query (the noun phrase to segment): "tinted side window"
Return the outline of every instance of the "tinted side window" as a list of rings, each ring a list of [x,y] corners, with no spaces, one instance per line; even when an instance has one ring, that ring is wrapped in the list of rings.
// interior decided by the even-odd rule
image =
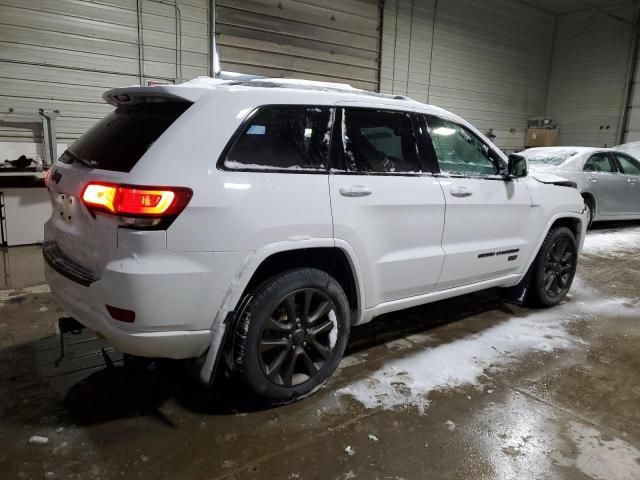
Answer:
[[[327,167],[330,144],[331,120],[331,110],[327,107],[285,107],[264,107],[250,120],[227,154],[224,165],[228,168],[304,169],[321,170]]]
[[[438,159],[441,171],[452,174],[469,175],[493,175],[499,172],[491,158],[489,147],[464,126],[436,117],[428,116],[427,120],[429,131]]]
[[[628,156],[619,154],[614,154],[616,157],[622,168],[623,173],[630,175],[640,175],[640,162]]]
[[[403,112],[398,112],[358,109],[344,109],[342,113],[343,117],[343,127],[342,136],[344,151],[344,163],[347,170],[357,172],[376,172],[389,173],[418,172],[422,171],[419,160],[416,140],[410,115]]]
[[[587,161],[584,166],[584,171],[598,172],[615,173],[617,170],[615,165],[608,154],[601,152],[603,153],[597,153],[591,156]]]
[[[79,159],[94,168],[122,172],[129,172],[142,156],[176,119],[190,107],[192,103],[180,102],[160,102],[158,103],[144,103],[127,106],[120,106],[97,123],[68,148],[60,157],[59,161],[66,163],[72,163]]]

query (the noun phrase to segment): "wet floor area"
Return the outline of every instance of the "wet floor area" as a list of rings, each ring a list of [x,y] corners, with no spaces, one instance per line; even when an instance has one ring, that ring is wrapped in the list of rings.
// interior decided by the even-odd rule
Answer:
[[[67,356],[56,365],[59,353],[55,322],[62,314],[43,284],[40,251],[33,246],[3,252],[5,263],[0,303],[0,478],[15,479],[359,479],[640,479],[640,225],[634,222],[599,226],[589,233],[571,294],[563,304],[549,310],[528,310],[501,302],[496,291],[482,292],[384,316],[353,330],[347,354],[333,378],[317,394],[294,404],[277,408],[261,408],[228,380],[221,377],[209,391],[190,378],[180,362],[163,362],[124,368],[121,355],[87,332],[67,335]],[[112,365],[107,367],[101,349],[105,348]]]

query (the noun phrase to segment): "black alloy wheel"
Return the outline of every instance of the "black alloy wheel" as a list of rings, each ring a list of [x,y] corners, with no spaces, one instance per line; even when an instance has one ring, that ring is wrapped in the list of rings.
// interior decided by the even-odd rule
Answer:
[[[568,293],[574,278],[577,266],[578,254],[578,244],[574,232],[567,227],[561,226],[549,231],[527,275],[530,279],[526,288],[524,303],[529,306],[536,307],[551,307],[562,301]]]
[[[292,292],[280,301],[263,326],[258,345],[260,365],[264,375],[277,385],[287,387],[295,386],[307,381],[316,375],[331,356],[337,337],[337,323],[334,303],[326,294],[316,288],[306,288]]]
[[[568,289],[571,280],[573,276],[575,255],[576,255],[575,244],[566,237],[558,237],[547,252],[544,264],[544,289],[546,294],[552,298],[560,295]]]
[[[265,280],[247,295],[245,305],[239,313],[233,344],[233,360],[235,373],[249,391],[264,402],[274,405],[284,404],[311,394],[319,389],[335,370],[343,356],[348,340],[351,321],[351,309],[346,295],[340,283],[325,271],[315,268],[300,268],[279,273]]]

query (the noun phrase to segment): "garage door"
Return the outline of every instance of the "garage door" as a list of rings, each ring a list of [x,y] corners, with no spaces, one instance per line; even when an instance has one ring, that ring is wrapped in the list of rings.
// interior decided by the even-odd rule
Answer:
[[[303,1],[267,0],[238,1],[234,0],[216,0],[216,23],[218,47],[222,70],[281,77],[295,77],[316,80],[347,82],[355,87],[374,90],[378,90],[380,34],[379,30],[380,20],[377,0],[307,0]]]
[[[111,109],[101,98],[102,93],[110,88],[154,81],[174,83],[208,73],[209,27],[209,0],[181,0],[176,3],[154,0],[0,0],[0,112],[5,113],[10,109],[35,115],[38,109],[60,110],[61,115],[57,121],[58,139],[63,145],[71,142]],[[41,129],[20,128],[0,122],[0,158],[16,158],[19,154],[40,157],[32,142],[41,142]]]

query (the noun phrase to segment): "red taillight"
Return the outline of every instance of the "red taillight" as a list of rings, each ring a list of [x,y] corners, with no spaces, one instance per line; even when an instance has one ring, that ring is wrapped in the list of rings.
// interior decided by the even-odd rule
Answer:
[[[116,206],[118,213],[126,215],[160,215],[165,214],[171,207],[177,194],[171,190],[158,190],[136,189],[122,188],[117,190],[116,199]]]
[[[128,323],[135,323],[135,311],[120,308],[109,305],[105,305],[107,310],[113,319],[123,322]]]
[[[118,187],[114,185],[105,184],[89,183],[85,187],[82,193],[82,200],[88,208],[107,211],[112,213],[116,213],[114,201]]]
[[[146,219],[138,225],[131,221],[125,222],[127,226],[137,226],[146,228],[159,226],[160,220],[175,218],[187,205],[192,195],[192,191],[186,188],[172,187],[153,187],[111,184],[98,182],[90,182],[84,187],[81,197],[83,202],[89,209],[114,214],[120,217]]]

